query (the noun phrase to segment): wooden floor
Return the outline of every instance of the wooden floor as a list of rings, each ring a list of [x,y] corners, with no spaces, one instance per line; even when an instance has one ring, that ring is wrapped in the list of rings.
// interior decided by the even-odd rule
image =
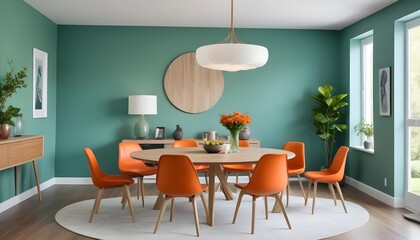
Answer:
[[[57,239],[89,239],[68,231],[57,224],[54,218],[56,212],[65,206],[78,201],[94,198],[96,191],[95,186],[85,185],[55,185],[43,191],[43,197],[44,201],[40,203],[36,195],[18,205],[0,214],[0,240]],[[344,185],[342,189],[345,200],[357,203],[364,207],[370,213],[370,220],[362,227],[344,234],[333,237],[328,239],[407,239],[420,239],[420,225],[409,221],[403,218],[402,214],[409,212],[404,209],[395,209],[388,206],[348,185]],[[146,195],[157,195],[157,191],[153,184],[145,184],[145,191]],[[112,197],[120,195],[122,191],[110,189],[105,191],[104,197]],[[330,198],[330,195],[325,186],[320,185],[318,196]],[[299,195],[300,191],[296,182],[291,182],[292,195]],[[134,189],[131,193],[135,194]]]

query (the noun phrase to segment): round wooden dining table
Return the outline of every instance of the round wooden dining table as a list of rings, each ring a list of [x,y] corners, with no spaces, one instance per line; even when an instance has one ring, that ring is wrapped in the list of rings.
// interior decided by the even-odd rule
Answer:
[[[207,221],[209,226],[214,226],[214,208],[215,186],[215,177],[217,176],[221,184],[221,188],[227,200],[233,200],[234,197],[223,172],[221,165],[226,164],[234,164],[257,163],[262,156],[266,154],[286,154],[289,160],[296,155],[292,152],[279,149],[263,148],[240,148],[238,153],[208,153],[201,147],[187,147],[185,148],[164,148],[138,151],[131,153],[131,157],[147,162],[157,164],[159,163],[159,158],[163,155],[185,155],[189,157],[193,164],[205,165],[209,165],[209,178],[208,201],[209,213]],[[163,202],[163,195],[159,194],[158,198],[154,206],[154,209],[160,209]]]

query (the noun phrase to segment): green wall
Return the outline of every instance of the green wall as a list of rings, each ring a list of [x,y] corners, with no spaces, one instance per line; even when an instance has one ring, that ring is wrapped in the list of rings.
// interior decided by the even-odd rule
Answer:
[[[5,72],[9,70],[8,59],[14,60],[15,71],[25,67],[28,69],[28,76],[26,79],[27,87],[23,89],[19,89],[16,94],[9,99],[7,103],[21,108],[25,125],[25,135],[44,135],[45,146],[44,153],[44,158],[37,161],[39,172],[40,183],[54,177],[55,173],[56,124],[56,73],[57,29],[56,24],[51,21],[22,1],[10,0],[2,0],[0,3],[0,75],[3,76]],[[38,48],[48,53],[48,117],[40,119],[32,119],[32,54],[33,48]],[[14,168],[0,171],[0,202],[8,199],[14,196]],[[32,164],[26,164],[19,167],[19,188],[20,192],[26,191],[30,188],[35,186],[35,180],[33,172]]]
[[[347,175],[391,196],[398,197],[403,197],[404,193],[404,148],[403,150],[404,138],[403,132],[404,120],[404,95],[404,81],[403,74],[395,75],[395,72],[399,72],[404,71],[401,65],[394,66],[397,61],[393,53],[402,50],[395,51],[395,32],[397,32],[394,26],[396,21],[407,15],[420,10],[420,1],[416,0],[400,0],[400,1],[348,27],[340,32],[341,58],[341,73],[340,78],[346,85],[347,92],[349,88],[350,40],[368,31],[373,31],[374,43],[374,57],[373,61],[374,75],[374,98],[375,152],[373,155],[352,149],[349,155],[347,169]],[[392,113],[392,117],[385,117],[379,116],[378,101],[378,70],[387,66],[391,66],[392,77],[391,81]],[[384,187],[384,178],[388,179],[388,186]]]
[[[128,115],[127,104],[129,95],[138,94],[153,94],[158,96],[158,115],[146,117],[153,132],[156,126],[166,126],[166,137],[171,137],[176,125],[180,124],[184,131],[184,137],[198,137],[201,131],[215,130],[224,135],[228,133],[219,123],[219,114],[237,110],[249,113],[252,118],[251,128],[252,136],[261,140],[262,147],[280,148],[286,141],[293,140],[306,142],[308,169],[319,169],[323,162],[323,142],[316,137],[310,110],[314,105],[308,97],[315,94],[318,86],[327,83],[340,87],[340,56],[339,35],[337,31],[237,29],[238,36],[246,41],[259,44],[267,47],[270,55],[268,63],[264,67],[254,70],[231,73],[224,72],[225,87],[222,97],[212,109],[199,114],[188,114],[177,109],[168,101],[163,88],[163,78],[169,64],[178,56],[184,53],[193,51],[201,45],[215,43],[224,38],[228,29],[202,28],[117,27],[71,26],[58,26],[57,134],[56,177],[88,177],[89,173],[83,149],[91,146],[105,172],[118,172],[117,162],[118,142],[125,138],[134,138],[132,130],[137,117]]]

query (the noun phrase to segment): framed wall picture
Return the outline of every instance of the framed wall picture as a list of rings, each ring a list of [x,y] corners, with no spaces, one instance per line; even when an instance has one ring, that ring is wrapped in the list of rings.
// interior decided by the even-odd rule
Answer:
[[[391,116],[391,93],[390,89],[391,81],[391,67],[384,67],[386,68],[379,69],[379,106],[380,116]]]
[[[42,51],[35,48],[33,50],[33,118],[47,118],[47,95],[48,73],[48,53]]]
[[[164,139],[165,133],[165,127],[156,127],[155,134],[155,139]]]

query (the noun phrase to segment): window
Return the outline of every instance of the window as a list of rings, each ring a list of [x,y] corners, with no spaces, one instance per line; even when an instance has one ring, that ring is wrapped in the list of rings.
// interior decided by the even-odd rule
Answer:
[[[420,67],[420,19],[416,19],[406,24],[406,34],[407,38],[406,45],[406,103],[406,125],[407,139],[407,153],[408,160],[407,164],[408,174],[408,192],[417,195],[417,199],[419,199],[420,193]]]
[[[366,38],[361,41],[361,114],[360,119],[363,119],[365,123],[369,124],[373,124],[373,36]]]
[[[374,121],[373,116],[373,30],[351,39],[350,44],[350,116],[349,120],[350,140],[350,147],[371,153],[373,153],[373,141],[372,137],[367,138],[364,134],[357,135],[358,131],[353,131],[356,126],[363,121],[363,123],[371,125]],[[370,132],[366,125],[362,125],[364,130]]]

